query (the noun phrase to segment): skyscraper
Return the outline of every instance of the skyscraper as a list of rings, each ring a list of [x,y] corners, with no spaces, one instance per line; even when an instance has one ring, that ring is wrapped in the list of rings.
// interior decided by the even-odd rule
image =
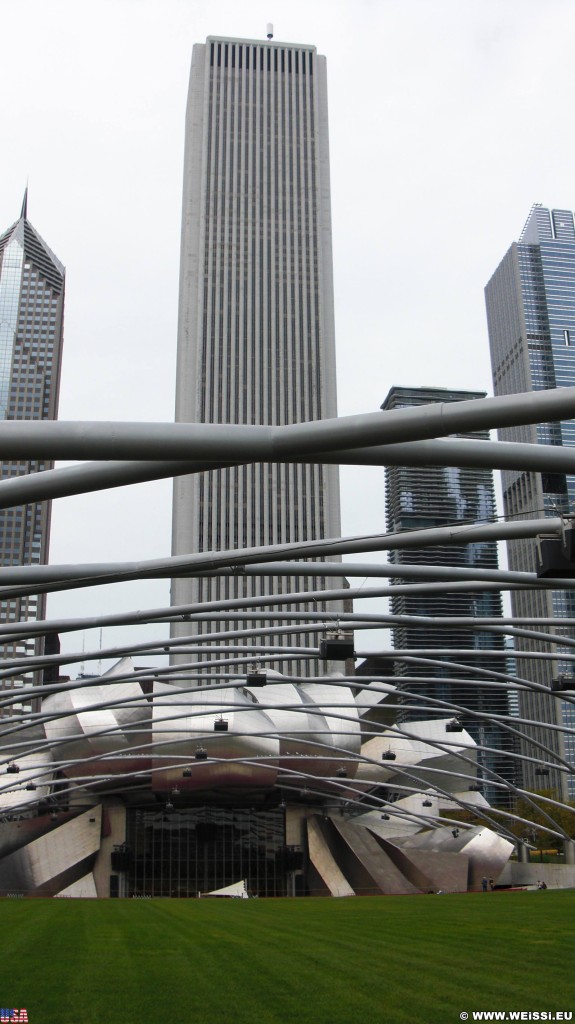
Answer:
[[[20,218],[0,238],[0,419],[55,419],[57,415],[63,333],[65,269],[27,219],[27,193],[25,195]],[[3,566],[46,563],[48,558],[50,522],[50,502],[39,502],[24,506],[0,510],[0,559]],[[0,602],[0,615],[3,625],[44,617],[45,597],[39,593],[17,597]],[[52,465],[46,461],[12,461],[1,465],[2,479],[44,470]],[[39,643],[31,639],[5,643],[0,646],[0,658],[6,659],[37,652]],[[17,673],[1,682],[2,689],[22,686],[25,678]],[[26,711],[31,704],[27,700],[23,706]]]
[[[311,46],[210,37],[193,51],[186,126],[176,404],[176,421],[241,424],[286,424],[336,416],[336,391],[326,76],[326,60]],[[253,464],[177,479],[174,492],[173,554],[238,548],[340,536],[338,469],[321,465]],[[322,588],[321,570],[316,578],[223,576],[208,580],[173,580],[172,604]],[[188,625],[174,628],[176,633],[190,631]]]
[[[480,629],[464,622],[446,628],[438,623],[441,618],[496,618],[502,615],[501,594],[495,591],[461,591],[446,584],[442,593],[404,592],[391,599],[392,614],[406,617],[421,616],[435,620],[436,626],[407,620],[394,626],[394,648],[417,656],[417,650],[437,651],[438,655],[428,654],[419,661],[397,659],[398,687],[416,695],[401,698],[404,705],[399,720],[405,722],[445,716],[444,701],[464,709],[457,717],[483,749],[478,758],[485,769],[484,788],[490,802],[506,802],[508,796],[489,784],[493,773],[512,783],[516,776],[516,765],[509,755],[515,748],[514,740],[503,724],[489,719],[489,715],[509,715],[509,705],[506,690],[481,685],[484,670],[506,673],[504,638],[486,626]],[[386,496],[387,530],[393,533],[492,521],[496,514],[493,473],[486,468],[422,467],[388,466],[386,470]],[[389,560],[396,565],[496,569],[498,565],[497,548],[493,541],[469,544],[449,544],[392,551]],[[484,392],[456,391],[438,388],[412,388],[392,387],[382,406],[384,410],[485,398]],[[478,439],[488,438],[488,431],[476,431],[462,436]],[[482,651],[495,652],[496,657],[482,658]],[[453,657],[439,651],[457,650]]]
[[[575,385],[575,225],[570,210],[550,210],[538,204],[532,208],[518,243],[513,243],[485,288],[493,379],[495,396]],[[506,470],[502,472],[504,508],[507,517],[536,518],[542,515],[573,512],[575,495],[575,475]],[[575,616],[575,594],[568,590],[551,592],[534,590],[512,592],[513,614],[532,619]],[[499,430],[499,439],[568,446],[575,444],[575,421],[565,421]],[[526,691],[520,694],[520,707],[526,717],[552,725],[575,726],[573,705],[559,703],[542,692]],[[575,764],[575,737],[546,728],[529,730],[532,738]],[[512,570],[537,571],[538,549],[534,540],[508,542],[509,563]],[[548,687],[561,665],[543,660],[527,660],[518,658],[519,675]],[[525,763],[526,784],[532,789],[551,788],[565,793],[565,776],[555,772],[544,778],[537,761]],[[518,651],[551,651],[551,647],[532,640],[517,640]],[[530,748],[531,757],[545,757],[544,753]],[[560,631],[573,637],[572,628]],[[573,784],[569,796],[575,796]]]

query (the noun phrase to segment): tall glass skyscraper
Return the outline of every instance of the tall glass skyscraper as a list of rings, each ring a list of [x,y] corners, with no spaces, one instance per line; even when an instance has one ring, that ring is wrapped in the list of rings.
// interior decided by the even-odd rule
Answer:
[[[494,389],[494,394],[499,395],[575,385],[575,229],[572,211],[551,210],[535,204],[517,243],[513,243],[485,289]],[[575,497],[575,475],[506,470],[502,472],[504,505],[506,517],[536,518],[542,515],[573,512]],[[552,592],[535,590],[512,592],[513,615],[533,620],[548,617],[575,617],[575,594],[568,590]],[[499,430],[499,439],[568,446],[575,445],[575,420]],[[525,692],[520,695],[520,707],[526,717],[554,725],[575,726],[575,716],[572,705],[560,703],[543,693]],[[508,542],[509,564],[513,570],[537,571],[539,551],[534,540]],[[563,670],[560,662],[526,660],[518,658],[518,674],[549,688],[553,675]],[[531,729],[532,737],[575,764],[575,736],[562,736],[552,729]],[[566,795],[565,776],[552,771],[550,778],[542,778],[536,761],[526,763],[526,782],[531,789],[552,788]],[[551,647],[523,639],[517,641],[518,650],[551,651]],[[572,627],[558,631],[573,637]],[[569,796],[575,796],[573,784]]]
[[[26,193],[20,217],[0,238],[0,419],[29,420],[53,419],[57,418],[63,333],[65,269],[27,219],[27,197]],[[24,506],[0,510],[0,561],[3,566],[46,563],[48,559],[50,520],[50,502],[39,502]],[[0,617],[3,625],[45,617],[45,596],[31,593],[0,602]],[[1,464],[1,479],[42,471],[52,466],[48,461],[13,461]],[[38,653],[43,641],[14,640],[0,644],[0,660]],[[0,687],[4,689],[19,687],[33,680],[17,672],[0,681]],[[29,710],[31,704],[28,700],[15,708]]]
[[[336,391],[326,76],[326,60],[311,46],[208,37],[206,44],[194,46],[187,113],[181,255],[176,421],[239,424],[286,424],[336,416]],[[321,465],[252,464],[181,478],[174,483],[173,554],[260,546],[340,535],[338,469]],[[323,588],[320,568],[317,578],[222,576],[208,580],[176,579],[172,588],[172,604]],[[188,624],[175,628],[176,634],[190,631]],[[292,661],[290,669],[303,670]]]
[[[496,591],[465,591],[446,583],[442,593],[406,592],[409,588],[391,599],[392,614],[406,618],[394,627],[394,647],[410,658],[398,658],[395,669],[403,707],[398,719],[403,722],[449,716],[441,701],[464,709],[457,717],[483,749],[478,758],[484,770],[484,790],[491,804],[507,803],[508,795],[489,783],[498,777],[513,783],[517,775],[515,760],[509,756],[517,746],[508,729],[493,716],[510,714],[506,690],[481,684],[486,670],[505,674],[507,666],[503,636],[485,626],[480,630],[462,621],[442,627],[440,619],[496,619],[502,615],[501,594]],[[394,533],[493,521],[496,515],[493,472],[484,468],[387,466],[386,470],[386,512],[388,532]],[[390,551],[390,561],[397,565],[494,569],[498,567],[497,545],[492,541],[469,544],[449,544]],[[443,389],[392,387],[382,406],[384,410],[485,398],[485,393]],[[488,431],[475,431],[461,436],[486,440]],[[436,625],[415,621],[418,616],[433,619]],[[466,651],[465,655],[438,653],[448,650]],[[494,652],[495,657],[481,657],[481,651]],[[418,656],[418,649],[434,653]]]

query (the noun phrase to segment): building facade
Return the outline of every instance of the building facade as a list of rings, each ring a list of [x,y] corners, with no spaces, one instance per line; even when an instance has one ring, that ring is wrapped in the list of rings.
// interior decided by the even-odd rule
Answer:
[[[0,419],[29,420],[53,419],[57,417],[63,334],[65,271],[63,266],[29,222],[27,215],[27,195],[25,195],[20,218],[0,238]],[[40,502],[0,510],[0,563],[5,566],[46,563],[48,559],[50,524],[50,502]],[[25,594],[0,602],[0,617],[3,625],[43,618],[45,613],[45,596],[41,594]],[[52,466],[48,461],[13,461],[1,464],[1,479],[42,471]],[[38,642],[31,640],[17,640],[0,645],[0,657],[3,661],[39,652]],[[1,680],[2,689],[17,688],[33,680],[16,672]],[[27,699],[12,706],[12,710],[30,710],[31,702]]]
[[[500,779],[513,783],[517,780],[514,737],[503,721],[488,716],[508,716],[510,709],[506,689],[481,684],[486,672],[507,673],[504,636],[485,627],[478,630],[465,620],[483,618],[492,620],[502,616],[501,594],[497,591],[464,591],[446,584],[442,593],[426,593],[417,588],[412,595],[404,592],[391,599],[391,614],[407,618],[393,627],[394,648],[399,652],[395,670],[400,690],[404,691],[400,721],[406,723],[428,718],[443,717],[454,704],[458,718],[479,745],[479,762],[483,769],[483,786],[490,803],[507,803],[509,797],[492,784]],[[493,521],[496,515],[493,473],[487,468],[425,467],[386,467],[386,512],[388,533],[401,532]],[[492,569],[498,568],[497,544],[485,541],[471,544],[449,544],[391,551],[389,561],[398,565]],[[392,387],[382,406],[383,410],[484,398],[486,393],[430,388]],[[487,439],[488,431],[475,431],[461,436],[477,439]],[[438,625],[413,621],[414,615],[433,619]],[[439,623],[441,618],[459,619],[447,628]],[[428,652],[418,661],[412,660],[419,650]],[[445,652],[451,649],[458,652],[452,656]]]
[[[176,421],[239,424],[284,424],[336,417],[336,389],[326,77],[326,61],[310,46],[209,37],[205,44],[194,46],[187,112],[181,254],[176,410]],[[340,536],[339,484],[336,466],[248,464],[181,478],[174,483],[173,554],[247,548]],[[316,578],[260,577],[244,574],[172,581],[172,605],[323,589],[320,569]],[[287,644],[308,643],[296,634],[285,638]],[[175,627],[175,635],[189,632],[190,626]],[[206,631],[210,626],[197,624],[193,629]],[[309,604],[317,612],[322,603]]]
[[[552,210],[534,205],[518,242],[513,243],[485,288],[494,390],[495,396],[575,385],[575,229],[572,211]],[[506,470],[502,474],[505,517],[530,518],[574,512],[575,475]],[[575,727],[573,707],[539,692],[527,691],[520,697],[520,707],[525,716],[543,723],[543,728],[530,730],[530,737],[542,748],[529,750],[531,758],[544,758],[547,749],[575,764],[575,736],[555,730],[557,726]],[[575,618],[575,597],[572,591],[532,591],[512,593],[513,615],[535,621],[542,618]],[[499,439],[568,446],[575,444],[575,421],[562,421],[499,430]],[[526,763],[526,783],[530,789],[550,788],[575,798],[575,787],[567,782],[565,774],[551,771],[549,777],[543,777],[535,759]],[[566,669],[560,662],[518,658],[519,675],[549,688],[554,675]],[[534,540],[508,542],[509,563],[512,570],[537,571],[539,550]],[[532,640],[520,640],[517,651],[548,652],[561,650]],[[573,628],[567,627],[558,631],[573,637]]]

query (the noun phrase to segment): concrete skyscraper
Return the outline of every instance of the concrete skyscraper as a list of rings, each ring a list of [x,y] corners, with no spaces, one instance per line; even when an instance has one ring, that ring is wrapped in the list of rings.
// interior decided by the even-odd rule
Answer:
[[[575,229],[572,211],[550,210],[536,204],[531,211],[518,243],[514,242],[485,288],[487,315],[495,396],[575,385]],[[502,472],[504,507],[506,517],[536,518],[544,514],[573,513],[575,496],[575,475],[506,470]],[[520,590],[512,592],[513,615],[525,618],[575,617],[574,591]],[[575,726],[574,706],[547,697],[544,692],[525,691],[520,694],[520,708],[528,718],[553,725]],[[572,446],[575,442],[575,421],[566,421],[499,430],[500,439],[544,444]],[[562,663],[520,658],[520,651],[548,651],[552,649],[533,640],[517,639],[519,675],[549,688]],[[535,541],[525,540],[508,543],[510,569],[536,572],[538,565],[538,548]],[[575,764],[575,736],[544,728],[531,730],[532,737]],[[545,779],[536,761],[525,764],[526,785],[531,789],[551,788],[565,793],[565,776],[554,772]],[[573,628],[566,626],[565,635],[574,636]],[[531,748],[531,756],[546,758]]]
[[[397,660],[398,685],[416,696],[406,696],[398,719],[403,722],[446,716],[445,707],[432,701],[450,702],[465,710],[457,717],[481,747],[478,757],[484,769],[484,789],[491,803],[507,802],[508,794],[489,784],[494,774],[512,783],[516,777],[516,763],[510,756],[516,745],[506,727],[488,715],[509,715],[509,705],[506,690],[481,685],[484,670],[506,673],[504,637],[487,626],[480,629],[461,621],[448,627],[408,621],[413,617],[492,620],[502,615],[501,593],[494,591],[463,591],[446,583],[441,593],[403,592],[391,599],[392,614],[407,618],[394,627],[394,647],[417,656],[417,649],[438,651],[437,657],[428,654],[420,662]],[[387,530],[392,533],[493,521],[496,513],[493,473],[490,469],[423,466],[406,467],[392,465],[386,468],[386,494]],[[498,568],[497,545],[490,541],[470,544],[446,544],[390,552],[390,562],[428,567],[455,567],[492,570]],[[485,398],[485,393],[431,388],[392,388],[382,406],[384,410]],[[486,440],[488,431],[474,431],[464,436]],[[446,649],[459,650],[452,658],[444,653]],[[495,657],[481,657],[486,651],[495,653]],[[401,677],[409,677],[409,682],[402,683]]]
[[[0,238],[0,418],[6,420],[30,420],[53,419],[57,417],[63,333],[65,269],[27,219],[27,199],[25,195],[20,218]],[[39,502],[24,506],[0,510],[0,561],[3,566],[46,563],[48,559],[50,520],[50,502]],[[0,605],[1,620],[4,625],[45,617],[45,597],[41,594],[30,594],[2,601]],[[48,461],[27,462],[15,461],[1,464],[2,479],[42,471],[52,466]],[[0,658],[5,659],[38,652],[41,641],[23,640],[0,645]],[[1,681],[2,689],[21,686],[25,679],[17,674]],[[22,704],[25,711],[31,706],[28,700]]]
[[[176,403],[176,421],[239,424],[285,424],[336,417],[336,392],[326,75],[326,60],[311,46],[210,37],[193,51],[186,125]],[[232,549],[340,536],[338,470],[331,466],[251,464],[178,479],[174,489],[173,554]],[[323,588],[320,570],[317,578],[221,576],[208,580],[173,580],[172,604]]]

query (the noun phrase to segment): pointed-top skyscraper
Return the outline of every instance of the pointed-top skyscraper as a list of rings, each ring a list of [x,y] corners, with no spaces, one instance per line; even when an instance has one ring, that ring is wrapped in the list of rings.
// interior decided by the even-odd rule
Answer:
[[[63,332],[65,269],[28,220],[26,188],[20,217],[0,238],[0,419],[27,420],[53,419],[57,418]],[[40,502],[0,510],[0,564],[5,566],[46,563],[48,558],[50,519],[50,502]],[[0,602],[0,619],[5,624],[44,617],[45,595],[31,594]],[[46,461],[12,461],[0,465],[2,479],[45,470],[52,465]],[[38,651],[39,641],[25,640],[0,645],[0,658],[4,660]],[[19,673],[2,680],[2,689],[22,686],[23,678]],[[23,709],[31,707],[28,699]]]

